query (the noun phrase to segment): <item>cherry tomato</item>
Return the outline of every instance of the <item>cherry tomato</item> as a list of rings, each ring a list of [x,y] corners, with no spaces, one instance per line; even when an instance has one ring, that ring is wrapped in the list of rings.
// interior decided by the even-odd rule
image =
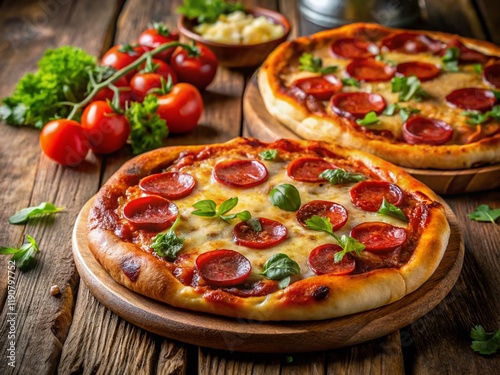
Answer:
[[[186,82],[195,86],[200,90],[202,90],[208,86],[214,79],[217,69],[217,59],[213,52],[208,48],[200,44],[195,45],[200,54],[192,54],[181,47],[178,47],[174,52],[169,63],[175,71],[180,82]]]
[[[158,102],[159,106],[157,110],[157,114],[166,121],[170,132],[173,133],[182,133],[187,132],[196,127],[203,111],[203,102],[201,94],[196,87],[188,83],[180,83],[173,86],[172,90],[168,93],[159,97]]]
[[[139,35],[138,39],[138,43],[141,45],[146,46],[148,50],[152,50],[157,47],[163,44],[180,40],[179,39],[179,34],[176,32],[170,32],[168,28],[164,24],[160,23],[155,23],[152,28],[148,28]],[[163,60],[168,62],[175,48],[176,47],[172,47],[155,55],[156,58]]]
[[[161,74],[153,73],[136,73],[130,81],[131,93],[132,100],[139,102],[142,102],[148,94],[150,90],[157,88],[161,88],[162,84],[161,82],[162,78]]]
[[[117,45],[110,48],[104,55],[101,60],[101,64],[105,66],[110,66],[118,70],[119,70],[130,64],[139,58],[143,54],[146,52],[146,48],[139,46],[133,47],[130,45]],[[130,79],[135,73],[135,69],[126,75],[127,79]]]
[[[119,96],[120,104],[120,108],[125,109],[126,103],[131,101],[131,94],[129,86],[128,81],[125,77],[121,77],[114,82],[113,81],[113,85],[119,88],[121,88]],[[114,96],[114,91],[108,87],[105,87],[99,91],[92,99],[92,101],[104,101],[108,100],[112,101]]]
[[[44,126],[40,134],[40,145],[43,152],[50,158],[60,164],[66,166],[75,166],[81,163],[85,158],[89,149],[89,142],[85,130],[81,127],[79,123],[73,120],[61,119],[51,121]]]
[[[179,83],[178,82],[178,80],[177,75],[173,69],[173,68],[164,61],[157,59],[151,59],[154,69],[150,71],[147,71],[147,73],[154,73],[159,74],[164,78],[166,82],[168,81],[168,77],[170,76],[173,84]],[[147,63],[143,63],[139,68],[139,71],[145,70],[147,68]]]
[[[121,114],[115,113],[108,103],[104,101],[95,101],[88,105],[83,112],[81,120],[83,128],[87,130],[88,137],[92,150],[97,154],[107,154],[112,153],[120,149],[126,144],[130,131],[130,126],[126,117]]]

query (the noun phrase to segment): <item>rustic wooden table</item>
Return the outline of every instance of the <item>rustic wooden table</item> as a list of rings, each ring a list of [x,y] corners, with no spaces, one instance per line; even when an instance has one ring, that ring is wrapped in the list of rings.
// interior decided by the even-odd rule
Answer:
[[[368,374],[445,374],[498,374],[500,355],[482,356],[472,351],[469,336],[470,328],[481,323],[489,332],[500,328],[500,247],[500,225],[473,222],[466,216],[480,203],[500,208],[500,190],[443,197],[456,214],[465,244],[465,258],[462,272],[453,290],[438,306],[416,322],[387,336],[349,348],[288,356],[231,352],[198,347],[158,336],[132,325],[103,306],[90,292],[77,273],[71,250],[71,235],[76,216],[84,204],[122,163],[132,156],[127,148],[114,155],[102,158],[91,155],[79,168],[63,168],[41,154],[38,142],[39,130],[25,128],[20,129],[0,124],[0,187],[2,206],[0,213],[0,245],[20,245],[27,233],[37,238],[41,250],[36,267],[30,272],[9,274],[7,255],[0,258],[0,374],[7,374],[264,374]],[[151,21],[163,21],[175,29],[177,16],[175,10],[181,1],[124,0],[77,1],[73,0],[0,0],[0,97],[8,96],[21,76],[34,69],[44,50],[68,44],[77,46],[99,56],[114,43],[133,40]],[[245,87],[253,72],[220,68],[215,80],[204,94],[205,110],[200,126],[189,135],[168,138],[166,145],[222,142],[237,136],[251,134],[251,124],[245,123],[242,102]],[[428,1],[423,26],[500,43],[500,11],[495,0]],[[65,212],[24,226],[9,225],[7,219],[15,211],[47,200],[66,208]],[[248,0],[243,3],[277,9],[288,16],[294,26],[292,37],[306,33],[300,29],[300,17],[295,0]],[[52,285],[58,285],[62,294],[53,297],[50,291]],[[9,354],[14,354],[15,367],[9,366]],[[15,344],[8,339],[14,328]]]

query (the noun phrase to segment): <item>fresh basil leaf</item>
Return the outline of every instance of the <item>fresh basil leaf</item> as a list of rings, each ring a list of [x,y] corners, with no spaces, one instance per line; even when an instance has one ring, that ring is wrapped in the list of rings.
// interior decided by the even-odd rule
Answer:
[[[288,276],[300,273],[300,269],[299,265],[285,254],[281,253],[277,253],[272,256],[267,260],[263,266],[263,271],[260,273],[272,280],[280,280]]]
[[[416,108],[407,107],[403,107],[399,109],[399,114],[404,124],[404,122],[406,122],[411,115],[412,114],[421,112],[420,111],[420,110]]]
[[[392,116],[396,113],[397,110],[399,110],[399,105],[396,103],[394,103],[387,106],[382,113],[383,115]]]
[[[268,149],[270,150],[265,150],[259,153],[260,158],[267,161],[271,161],[275,160],[278,154],[278,151],[275,149]]]
[[[31,235],[27,235],[25,241],[22,246],[18,249],[10,247],[0,247],[0,254],[13,254],[10,261],[14,261],[21,271],[26,271],[30,269],[35,265],[36,261],[35,257],[39,250],[38,246],[35,240]]]
[[[459,72],[460,70],[457,61],[449,61],[451,62],[447,62],[442,65],[442,69],[448,72]]]
[[[389,203],[384,197],[381,205],[377,213],[382,215],[394,217],[408,223],[408,219],[401,209],[390,203]]]
[[[326,179],[329,183],[334,184],[342,184],[350,182],[357,182],[365,180],[367,178],[363,174],[357,173],[350,173],[345,170],[340,168],[334,169],[328,169],[324,171],[320,175],[320,177]]]
[[[216,203],[212,200],[204,200],[196,202],[193,206],[193,207],[197,209],[191,213],[198,216],[211,217],[212,217],[216,215]]]
[[[460,53],[460,52],[459,48],[455,47],[449,47],[451,48],[447,48],[441,59],[444,62],[456,61],[459,59]]]
[[[9,219],[9,223],[14,224],[23,224],[27,222],[31,218],[38,216],[55,213],[62,211],[65,208],[57,207],[51,203],[48,202],[44,202],[39,205],[22,209],[14,214]]]
[[[484,113],[477,111],[464,111],[460,114],[467,117],[466,123],[473,125],[481,124],[485,122],[490,118],[492,118],[496,120],[500,120],[500,105],[495,105],[491,110]]]
[[[500,218],[500,209],[494,209],[485,204],[484,204],[477,206],[474,212],[473,212],[468,215],[470,219],[477,221],[484,222],[490,222],[495,223],[496,219]]]
[[[320,57],[315,57],[310,53],[303,53],[299,58],[299,70],[304,71],[308,71],[316,73],[327,74],[335,72],[339,68],[336,66],[323,67],[323,61]]]
[[[217,211],[217,215],[220,216],[228,212],[234,208],[238,203],[238,199],[237,197],[233,197],[231,198],[230,198],[221,203]]]
[[[245,221],[255,232],[261,232],[262,230],[262,226],[261,222],[259,218],[248,218],[250,219],[243,220],[241,221]]]
[[[341,80],[345,87],[346,86],[357,87],[357,88],[361,87],[361,86],[360,82],[356,79],[351,77],[347,78],[342,78]]]
[[[358,119],[357,118],[356,123],[363,126],[368,126],[376,124],[380,122],[380,120],[377,115],[376,112],[372,111],[371,111],[367,113],[363,119]]]
[[[291,279],[291,277],[289,276],[287,276],[280,281],[278,285],[279,285],[280,289],[283,289],[290,285]]]
[[[407,77],[393,77],[391,81],[391,88],[393,93],[399,93],[399,101],[408,101],[411,99],[418,101],[425,97],[428,97],[429,95],[426,91],[421,88],[421,84],[419,80],[416,76],[411,76]]]
[[[482,74],[483,70],[483,68],[481,64],[473,64],[472,67],[476,73],[481,74]]]
[[[270,191],[269,198],[273,205],[287,211],[296,211],[300,208],[301,202],[300,194],[296,187],[290,184],[282,184],[277,186]]]

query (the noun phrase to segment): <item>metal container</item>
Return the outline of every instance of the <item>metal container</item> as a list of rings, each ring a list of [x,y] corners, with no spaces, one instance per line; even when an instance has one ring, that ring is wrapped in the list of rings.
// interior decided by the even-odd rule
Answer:
[[[374,22],[393,27],[407,27],[417,20],[420,14],[419,4],[418,0],[299,0],[299,10],[304,21],[306,21],[306,30],[313,32],[323,29],[332,28],[355,22]],[[308,23],[312,24],[307,27]]]

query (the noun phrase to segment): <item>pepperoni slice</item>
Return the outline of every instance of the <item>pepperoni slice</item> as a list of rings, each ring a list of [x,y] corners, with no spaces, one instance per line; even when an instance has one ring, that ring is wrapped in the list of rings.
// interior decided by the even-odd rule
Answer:
[[[321,158],[317,157],[302,157],[292,161],[288,166],[287,171],[288,176],[296,181],[307,182],[320,182],[326,180],[318,176],[323,172],[328,169],[334,169],[337,167],[329,162]]]
[[[213,175],[218,182],[231,187],[240,188],[248,188],[256,186],[266,181],[268,176],[267,168],[261,162],[253,160],[227,160],[218,163],[214,169]]]
[[[452,138],[453,130],[450,125],[443,121],[424,117],[415,115],[412,115],[403,125],[403,137],[408,144],[421,144],[440,145],[446,143]]]
[[[377,114],[379,114],[386,108],[386,103],[383,97],[378,94],[362,92],[347,92],[345,93],[340,93],[333,96],[332,101],[332,109],[335,113],[345,117],[364,118],[367,113],[373,111]]]
[[[490,56],[484,54],[476,50],[466,47],[459,39],[455,38],[448,43],[448,47],[455,47],[459,49],[459,62],[464,63],[486,63],[490,58]]]
[[[125,218],[138,229],[142,229],[150,231],[161,231],[171,226],[177,217],[178,209],[176,205],[165,198],[155,195],[154,195],[137,198],[129,202],[124,206],[123,211]]]
[[[239,285],[246,280],[250,274],[251,270],[251,264],[249,260],[241,254],[233,250],[221,249],[206,252],[201,254],[196,258],[195,265],[196,269],[201,277],[210,285],[222,287]]]
[[[308,256],[308,264],[311,270],[318,275],[328,274],[339,275],[343,275],[351,273],[354,271],[356,264],[354,257],[349,254],[345,254],[341,261],[335,264],[334,255],[343,249],[338,245],[334,244],[324,244],[313,249]]]
[[[265,249],[276,245],[284,241],[287,236],[287,228],[280,222],[264,218],[257,218],[260,222],[262,229],[261,231],[256,231],[246,222],[241,222],[234,227],[234,242],[239,245],[257,249]]]
[[[370,251],[390,251],[404,244],[407,238],[407,234],[405,229],[400,227],[396,227],[390,224],[382,222],[367,222],[358,225],[351,230],[350,236],[354,238],[366,246],[365,250]]]
[[[391,80],[395,73],[395,69],[392,67],[374,59],[360,59],[358,60],[354,60],[349,64],[347,65],[346,70],[349,76],[355,78],[360,81],[369,82],[382,82]]]
[[[483,78],[486,83],[496,88],[500,88],[500,64],[496,63],[498,64],[492,64],[485,67],[484,66],[483,73]]]
[[[195,180],[191,175],[178,172],[164,172],[162,173],[154,174],[144,178],[140,181],[139,186],[146,193],[158,195],[173,200],[182,198],[190,194],[193,190],[195,186]]]
[[[316,215],[326,218],[331,222],[333,231],[335,231],[339,229],[347,222],[348,216],[347,210],[341,205],[333,202],[321,200],[314,200],[304,205],[297,211],[296,216],[297,220],[303,227],[307,227],[306,220]]]
[[[348,59],[362,59],[366,58],[373,57],[378,54],[378,47],[374,44],[367,41],[362,40],[354,38],[341,38],[333,42],[330,47],[330,52],[334,55]]]
[[[470,110],[486,111],[492,108],[496,101],[494,93],[490,90],[479,88],[463,88],[455,90],[446,96],[446,100],[450,106]]]
[[[400,32],[389,35],[382,40],[382,46],[391,51],[403,52],[404,53],[413,54],[425,52],[429,52],[436,53],[441,51],[443,47],[443,43],[420,33],[410,32]]]
[[[319,100],[328,100],[334,93],[338,92],[342,89],[343,85],[341,81],[336,76],[332,75],[326,75],[324,76],[319,76],[302,78],[297,80],[293,82],[293,85],[302,91],[307,95],[310,95],[314,97]]]
[[[396,185],[385,181],[367,180],[366,181],[362,181],[353,186],[350,190],[351,199],[354,205],[366,211],[373,212],[377,212],[382,204],[384,198],[389,203],[399,207],[403,200],[403,191]]]
[[[407,62],[398,64],[396,69],[398,73],[404,76],[415,76],[422,82],[430,80],[436,77],[440,72],[440,68],[434,64],[416,61]]]

